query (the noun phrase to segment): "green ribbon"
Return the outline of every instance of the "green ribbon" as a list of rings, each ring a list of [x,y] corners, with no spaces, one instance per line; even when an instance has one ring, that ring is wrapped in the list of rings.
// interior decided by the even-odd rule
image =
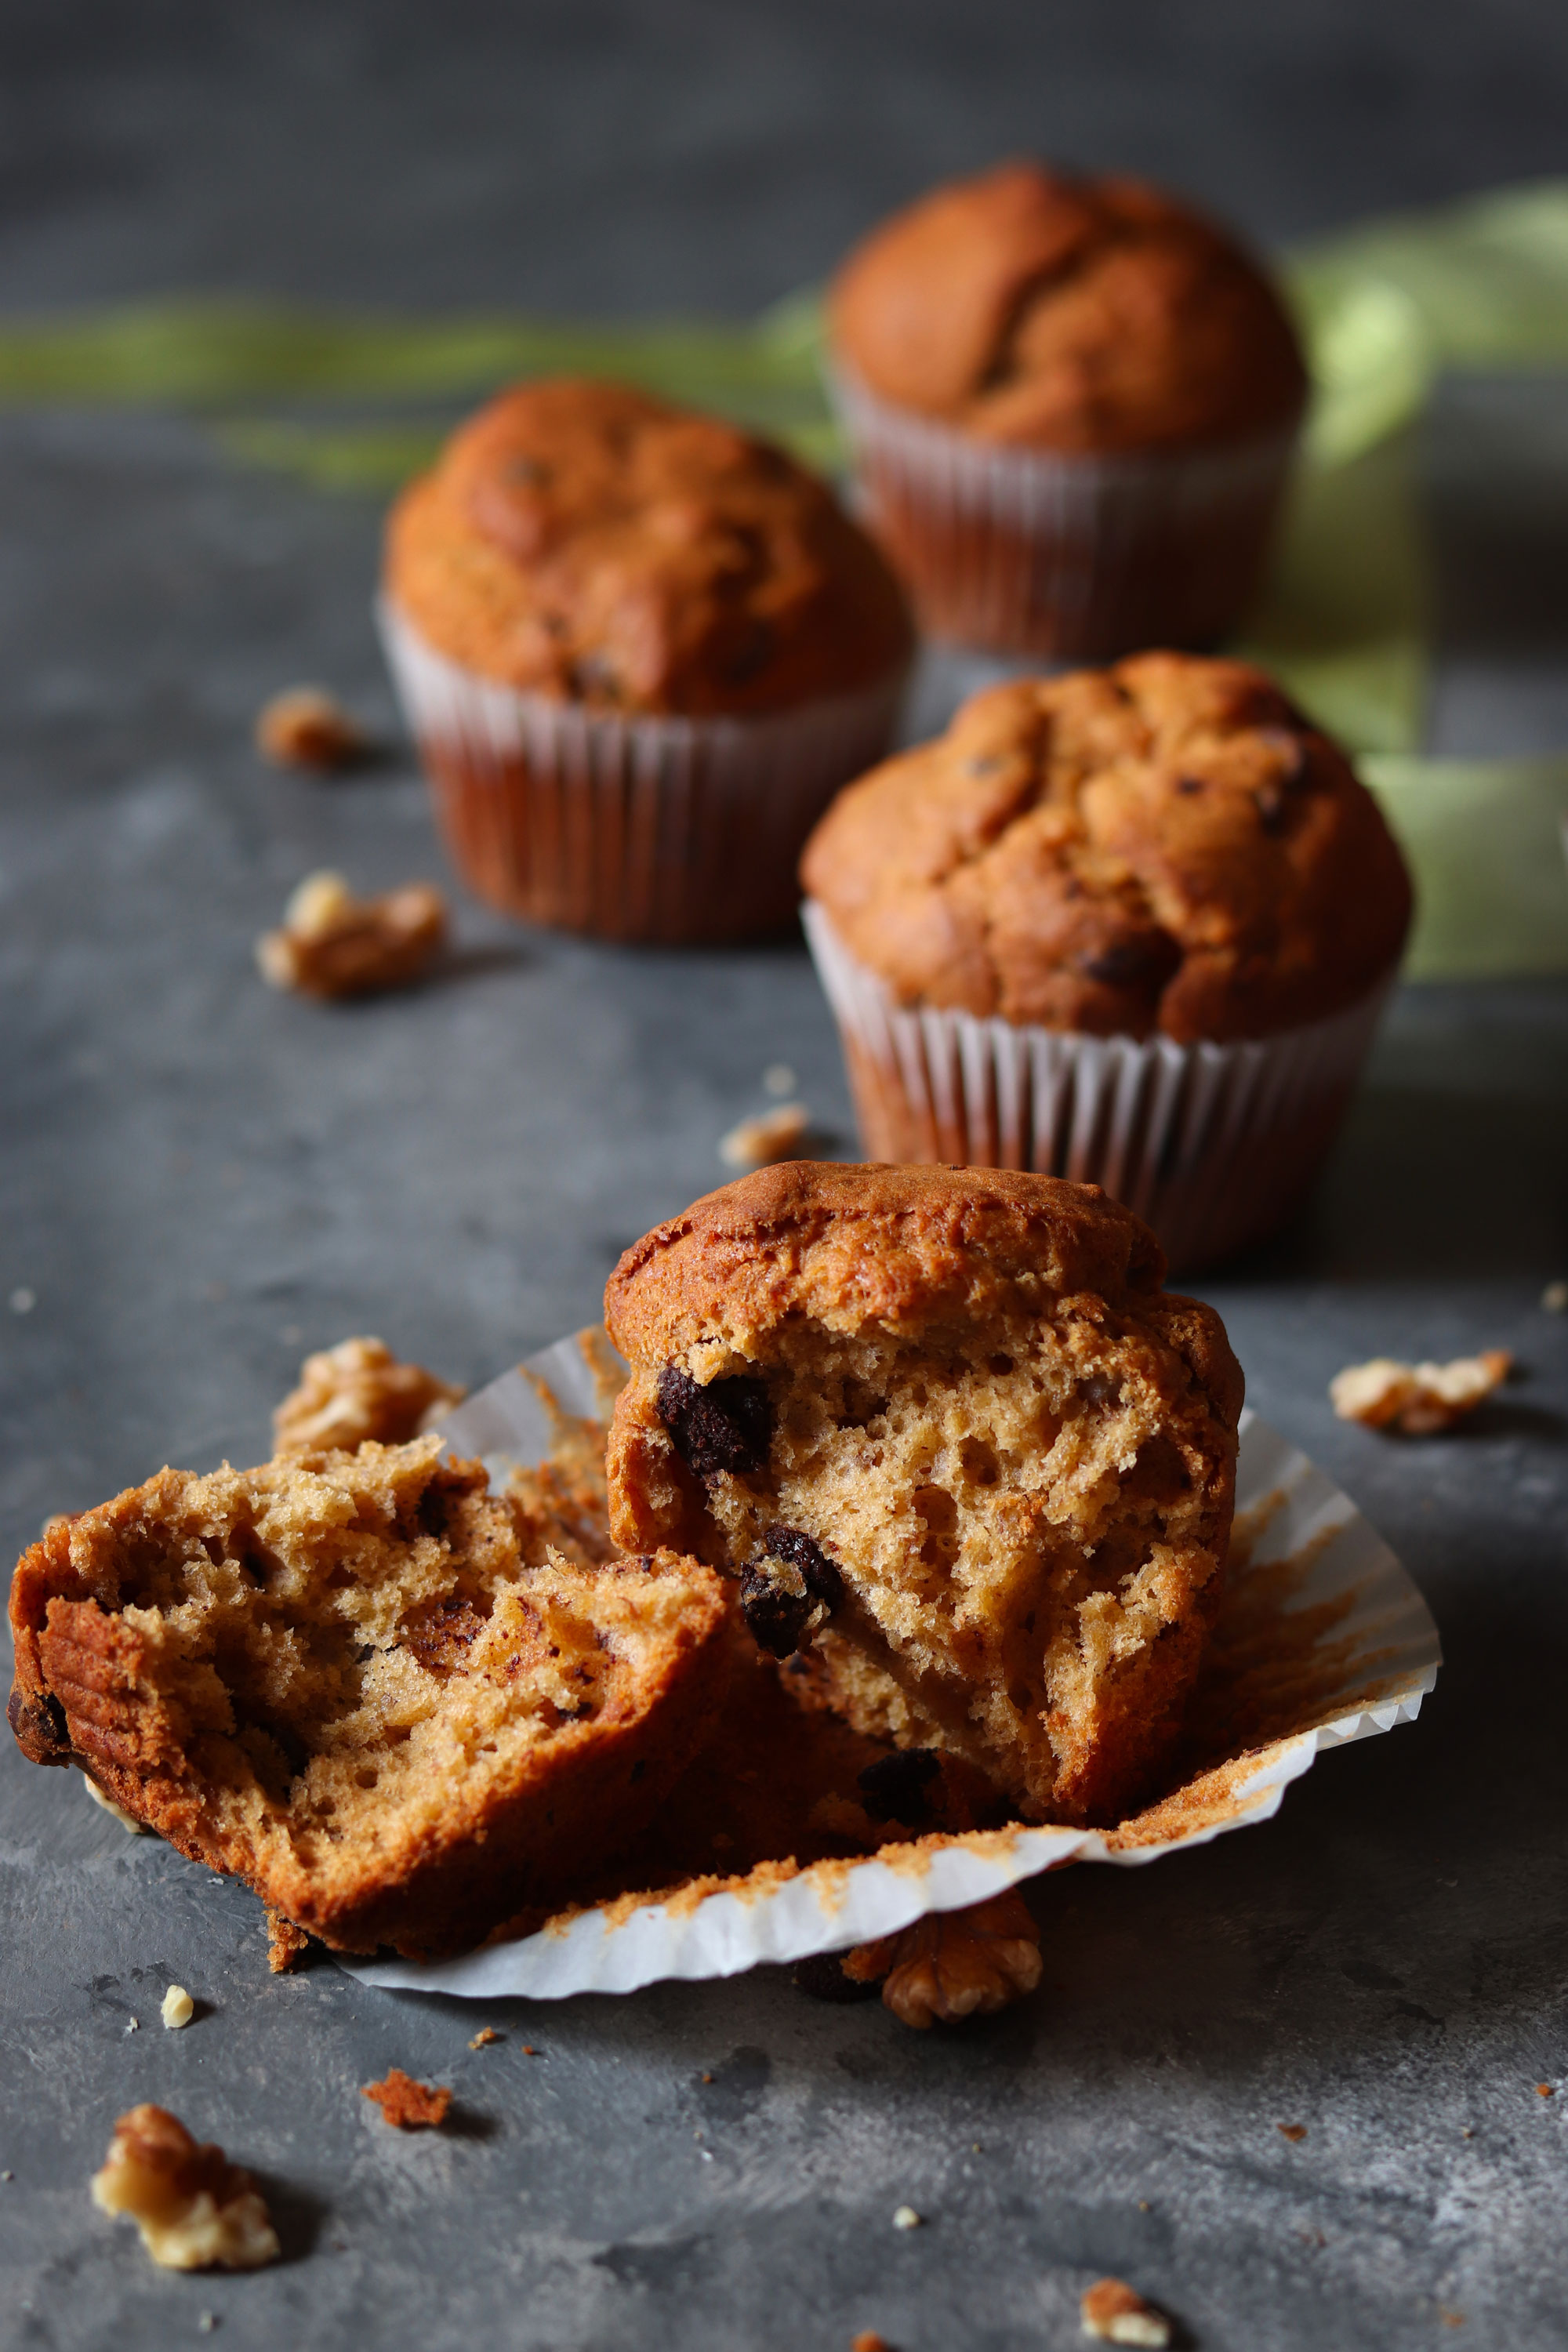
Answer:
[[[1568,760],[1436,761],[1418,756],[1430,693],[1432,572],[1412,483],[1409,435],[1443,369],[1509,371],[1568,367],[1568,182],[1548,182],[1362,225],[1288,255],[1283,274],[1308,349],[1315,391],[1302,452],[1268,584],[1236,647],[1276,673],[1300,704],[1356,751],[1415,869],[1421,908],[1406,969],[1416,978],[1568,971],[1568,877],[1557,830],[1568,800]],[[243,462],[283,469],[323,490],[384,494],[426,465],[461,407],[508,380],[545,372],[616,376],[769,432],[826,469],[843,454],[822,386],[823,320],[819,297],[807,292],[748,323],[574,323],[496,315],[413,318],[338,313],[284,304],[179,298],[0,326],[0,404],[178,405],[201,413],[224,450]]]

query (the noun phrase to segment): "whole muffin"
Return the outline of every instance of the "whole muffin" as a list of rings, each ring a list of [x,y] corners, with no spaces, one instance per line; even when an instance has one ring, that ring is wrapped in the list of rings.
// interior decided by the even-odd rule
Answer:
[[[1233,239],[1190,207],[1134,180],[1074,177],[1021,161],[936,190],[874,231],[840,268],[830,296],[831,355],[873,522],[936,633],[1000,650],[1104,656],[1149,643],[1209,644],[1235,620],[1256,584],[1308,388],[1293,326],[1268,278]]]
[[[606,1323],[634,1370],[616,1404],[607,1458],[614,1536],[630,1549],[672,1545],[742,1578],[742,1608],[763,1646],[781,1654],[809,1645],[834,1701],[859,1730],[965,1757],[1034,1820],[1111,1821],[1144,1794],[1169,1751],[1220,1600],[1232,1511],[1241,1376],[1214,1311],[1163,1291],[1163,1257],[1148,1229],[1096,1189],[1004,1171],[795,1164],[767,1170],[704,1198],[627,1251],[606,1288]]]
[[[1408,929],[1412,892],[1401,856],[1375,803],[1334,743],[1304,719],[1266,676],[1244,664],[1158,652],[1101,670],[1005,684],[972,698],[939,740],[892,760],[842,793],[813,835],[802,863],[814,947],[841,1024],[868,1148],[889,1158],[1024,1164],[1100,1181],[1150,1217],[1173,1257],[1190,1263],[1257,1237],[1286,1216],[1312,1181],[1333,1134]]]
[[[798,844],[832,790],[889,742],[913,638],[903,597],[884,560],[816,478],[769,443],[621,385],[569,379],[531,383],[503,394],[456,433],[435,468],[403,493],[387,523],[384,608],[390,652],[459,866],[481,895],[531,918],[629,937],[732,938],[789,919]]]

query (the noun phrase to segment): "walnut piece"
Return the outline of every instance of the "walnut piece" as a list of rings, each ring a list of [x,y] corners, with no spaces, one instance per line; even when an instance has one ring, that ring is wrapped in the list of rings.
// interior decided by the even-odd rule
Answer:
[[[1142,2347],[1164,2347],[1171,2344],[1173,2332],[1170,2321],[1123,2281],[1107,2277],[1087,2289],[1079,2301],[1082,2333],[1112,2343]]]
[[[799,1156],[797,1151],[810,1129],[810,1113],[804,1104],[791,1101],[758,1117],[741,1121],[721,1138],[718,1152],[726,1165],[741,1170],[751,1170]]]
[[[883,1978],[883,2003],[906,2024],[925,2031],[936,2021],[951,2024],[973,2014],[996,2011],[1036,1989],[1042,1970],[1037,1927],[1019,1894],[1012,1890],[963,1910],[929,1915],[900,1932],[853,1949],[842,1961],[845,1975],[862,1983]]]
[[[258,748],[273,764],[331,772],[357,764],[368,756],[374,746],[363,729],[331,694],[320,687],[304,686],[285,690],[269,699],[257,718],[255,733]]]
[[[1510,1353],[1498,1349],[1441,1365],[1432,1362],[1411,1364],[1382,1358],[1342,1370],[1330,1383],[1330,1396],[1336,1417],[1374,1428],[1394,1427],[1407,1434],[1426,1434],[1447,1429],[1463,1418],[1506,1381],[1513,1366]]]
[[[353,1337],[304,1360],[297,1387],[277,1408],[273,1417],[275,1454],[288,1455],[333,1450],[354,1451],[367,1441],[401,1445],[424,1432],[431,1418],[459,1403],[467,1391],[444,1381],[420,1365],[400,1361],[378,1337]]]
[[[447,918],[445,898],[432,884],[412,883],[366,901],[354,898],[341,874],[324,870],[308,877],[289,898],[280,929],[264,934],[257,943],[257,961],[269,984],[329,1000],[406,986],[427,971],[446,941]]]
[[[149,2254],[162,2267],[182,2270],[217,2267],[232,2270],[255,2269],[277,2260],[281,2251],[266,2206],[247,2172],[231,2164],[216,2144],[198,2144],[176,2116],[157,2105],[142,2103],[118,2119],[106,2161],[90,2184],[94,2202],[108,2214],[128,2213],[135,2220]]]
[[[363,2086],[361,2095],[379,2105],[386,2123],[401,2129],[435,2128],[441,2125],[451,2104],[452,2093],[448,2086],[423,2084],[395,2066],[383,2081]]]

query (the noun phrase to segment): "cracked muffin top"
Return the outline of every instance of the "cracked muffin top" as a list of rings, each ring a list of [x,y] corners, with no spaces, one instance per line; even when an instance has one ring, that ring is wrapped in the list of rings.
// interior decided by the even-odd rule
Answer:
[[[1376,804],[1335,744],[1306,721],[1265,675],[1239,662],[1158,653],[1058,677],[1009,682],[972,698],[942,738],[892,759],[839,793],[807,844],[801,876],[849,951],[902,1001],[1082,1034],[1225,1040],[1268,1034],[1346,1010],[1395,966],[1413,905],[1405,864]]]
[[[1259,268],[1219,227],[1163,193],[1131,179],[1071,177],[1030,162],[1011,162],[970,180],[942,185],[877,228],[843,264],[831,292],[831,331],[837,353],[875,394],[988,439],[1076,453],[1108,453],[1223,441],[1289,425],[1301,410],[1308,383],[1299,342],[1278,294]]]
[[[839,508],[826,486],[778,448],[731,425],[611,383],[555,378],[526,383],[502,394],[455,433],[435,468],[404,491],[389,519],[384,583],[396,604],[438,652],[494,681],[605,710],[690,715],[764,713],[876,685],[908,663],[913,636],[901,593],[878,551]]]

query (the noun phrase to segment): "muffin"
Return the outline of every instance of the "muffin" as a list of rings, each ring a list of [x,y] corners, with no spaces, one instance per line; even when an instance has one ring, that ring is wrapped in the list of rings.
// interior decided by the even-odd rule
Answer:
[[[698,1562],[664,1556],[584,1568],[550,1550],[530,1566],[522,1530],[476,1463],[444,1464],[435,1434],[395,1448],[374,1444],[197,1477],[170,1471],[50,1532],[20,1560],[11,1591],[16,1667],[8,1720],[33,1762],[80,1764],[114,1802],[194,1859],[244,1878],[274,1910],[338,1949],[364,1952],[388,1943],[410,1956],[462,1949],[518,1912],[564,1904],[616,1851],[637,1844],[698,1745],[724,1687],[731,1613],[724,1586]]]
[[[852,448],[864,512],[911,590],[925,627],[941,637],[994,652],[1100,659],[1150,645],[1213,646],[1239,617],[1258,583],[1308,392],[1298,339],[1277,293],[1256,264],[1219,227],[1164,194],[1129,179],[1072,177],[1025,161],[937,189],[875,230],[842,266],[830,294],[830,378]]]
[[[1259,1238],[1285,1221],[1309,1191],[1337,1129],[1399,958],[1411,914],[1410,880],[1380,812],[1340,751],[1297,712],[1265,675],[1241,663],[1158,652],[1100,670],[1006,683],[972,698],[939,740],[889,761],[841,793],[813,835],[803,861],[808,938],[840,1026],[866,1149],[879,1159],[1022,1167],[1100,1183],[1152,1223],[1174,1265],[1202,1264]]]
[[[700,1200],[626,1252],[606,1288],[606,1323],[634,1370],[616,1406],[607,1455],[613,1533],[623,1546],[669,1545],[742,1578],[742,1607],[763,1647],[810,1650],[835,1703],[858,1731],[962,1757],[1032,1820],[1113,1822],[1147,1792],[1170,1750],[1219,1604],[1232,1513],[1241,1375],[1214,1310],[1163,1291],[1163,1256],[1146,1226],[1097,1189],[1014,1171],[795,1163],[763,1171]]]
[[[620,385],[567,379],[532,382],[501,394],[455,434],[435,468],[404,492],[388,520],[381,617],[390,664],[428,772],[449,851],[469,886],[507,913],[606,937],[670,943],[732,940],[779,929],[794,917],[799,846],[834,790],[889,747],[911,652],[912,631],[900,591],[875,545],[846,517],[824,484],[765,441]]]

